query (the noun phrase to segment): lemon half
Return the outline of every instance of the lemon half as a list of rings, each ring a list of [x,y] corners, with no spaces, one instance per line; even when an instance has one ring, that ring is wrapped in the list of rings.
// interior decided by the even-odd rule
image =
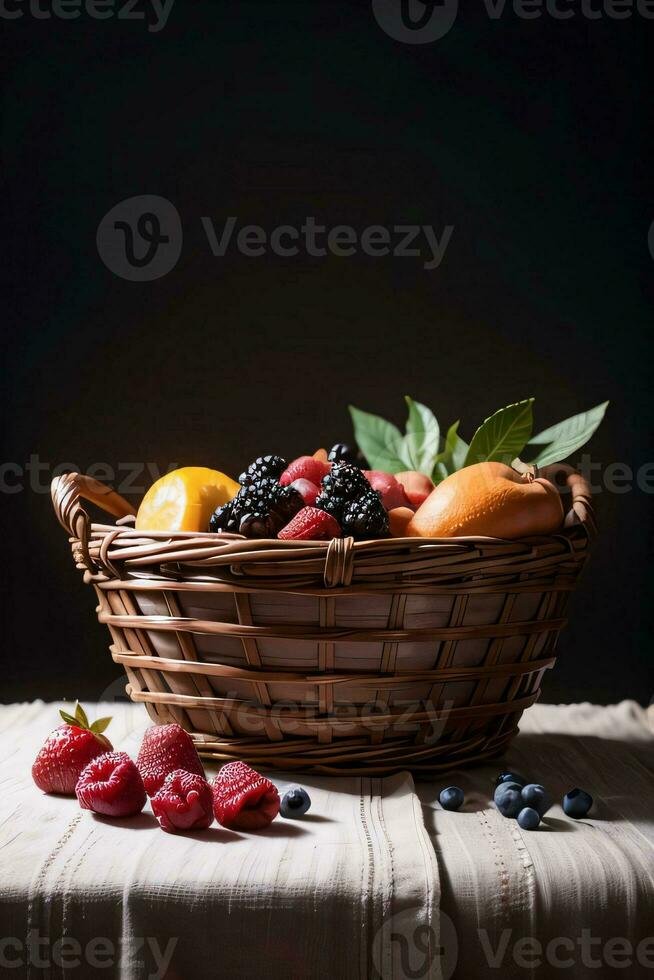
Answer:
[[[138,510],[135,527],[144,531],[187,531],[204,532],[208,530],[209,520],[215,509],[231,500],[240,488],[239,484],[223,473],[204,467],[186,467],[170,472],[155,482],[147,492]]]

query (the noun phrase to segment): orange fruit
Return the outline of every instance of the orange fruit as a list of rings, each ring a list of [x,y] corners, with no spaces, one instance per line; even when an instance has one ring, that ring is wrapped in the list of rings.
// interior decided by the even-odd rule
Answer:
[[[184,467],[167,474],[154,483],[144,497],[137,514],[136,529],[147,531],[189,531],[204,532],[208,530],[209,520],[215,509],[233,498],[240,488],[239,484],[221,472],[202,467]]]
[[[556,531],[563,523],[563,509],[559,493],[553,484],[542,478],[534,479],[498,462],[484,462],[466,467],[452,474],[437,486],[419,508],[407,527],[406,536],[441,537],[464,536],[489,536],[512,539],[535,534],[546,534]]]
[[[409,536],[407,530],[407,526],[414,516],[414,511],[408,507],[401,506],[392,509],[388,511],[388,516],[390,532],[392,537],[404,537]]]

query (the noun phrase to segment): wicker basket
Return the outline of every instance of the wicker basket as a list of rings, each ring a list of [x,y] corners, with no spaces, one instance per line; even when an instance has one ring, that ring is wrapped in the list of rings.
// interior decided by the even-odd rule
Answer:
[[[554,648],[594,530],[589,485],[569,467],[555,466],[543,472],[571,495],[571,506],[561,533],[511,541],[485,537],[314,542],[248,540],[232,535],[137,532],[133,526],[133,508],[115,492],[88,477],[72,473],[53,480],[52,495],[57,518],[70,535],[74,560],[98,595],[98,619],[110,628],[112,657],[126,670],[130,699],[143,702],[155,723],[177,722],[191,733],[200,754],[220,760],[242,759],[258,767],[303,771],[384,774],[403,769],[427,773],[498,756],[515,734],[522,711],[537,699],[543,673],[555,663]],[[86,498],[118,518],[114,525],[92,524],[79,499]]]

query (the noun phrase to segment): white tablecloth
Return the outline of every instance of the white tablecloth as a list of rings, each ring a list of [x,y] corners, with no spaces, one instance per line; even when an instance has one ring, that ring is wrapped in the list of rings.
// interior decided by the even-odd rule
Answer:
[[[119,976],[125,978],[165,977],[169,980],[257,977],[285,980],[369,976],[371,958],[384,976],[392,976],[383,926],[406,909],[429,929],[439,897],[436,863],[410,775],[387,779],[303,778],[313,800],[312,810],[301,822],[278,819],[262,834],[231,833],[215,824],[208,830],[186,835],[169,835],[160,830],[149,809],[129,820],[104,820],[80,809],[75,799],[42,795],[31,781],[30,766],[42,740],[58,721],[57,706],[37,704],[0,706],[0,936],[16,940],[5,948],[0,968],[15,961],[17,976]],[[148,718],[141,705],[86,705],[91,718],[113,713],[114,721],[107,732],[115,747],[136,755]],[[35,957],[26,946],[26,936],[43,940]],[[54,945],[62,937],[70,937],[62,957]],[[281,791],[287,781],[274,778]],[[80,967],[63,968],[75,960]]]
[[[521,718],[520,733],[501,762],[447,774],[466,791],[466,804],[460,813],[445,813],[438,804],[436,786],[417,783],[428,829],[437,855],[441,888],[441,925],[444,934],[452,935],[451,921],[455,925],[459,948],[444,951],[443,963],[447,970],[455,963],[454,977],[498,976],[505,980],[549,977],[602,980],[608,976],[654,978],[654,736],[645,710],[632,701],[608,707],[535,705]],[[547,787],[558,800],[537,832],[522,832],[515,821],[502,818],[489,802],[498,768],[512,769]],[[576,785],[589,791],[596,801],[592,817],[577,822],[566,817],[560,805],[563,794]]]
[[[30,765],[47,732],[58,723],[57,706],[37,704],[0,706],[0,976],[165,978],[169,980],[240,977],[412,980],[419,978],[532,977],[654,977],[654,924],[654,737],[645,711],[631,701],[605,709],[591,706],[535,706],[522,718],[521,733],[502,762],[545,784],[558,796],[576,784],[591,791],[598,802],[592,819],[573,822],[555,804],[541,830],[529,834],[496,813],[490,802],[498,764],[448,773],[447,779],[415,784],[409,775],[380,779],[302,777],[313,799],[312,811],[301,821],[277,821],[263,834],[234,834],[218,827],[185,836],[164,835],[149,811],[127,821],[107,821],[79,809],[75,800],[42,795],[31,782]],[[135,754],[148,719],[141,705],[88,705],[92,714],[115,714],[109,734],[116,747]],[[447,813],[437,805],[438,790],[452,781],[464,787],[468,799],[461,813]],[[288,780],[274,777],[281,790]]]

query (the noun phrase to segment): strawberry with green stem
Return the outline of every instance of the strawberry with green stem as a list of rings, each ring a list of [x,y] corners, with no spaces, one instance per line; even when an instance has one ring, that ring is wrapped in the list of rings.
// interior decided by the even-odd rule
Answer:
[[[99,718],[91,724],[81,704],[77,702],[73,716],[64,710],[59,710],[64,723],[51,732],[38,754],[32,768],[32,776],[37,786],[45,793],[75,795],[75,789],[79,776],[88,763],[103,753],[112,751],[113,747],[108,738],[103,734],[111,721],[110,717]]]

